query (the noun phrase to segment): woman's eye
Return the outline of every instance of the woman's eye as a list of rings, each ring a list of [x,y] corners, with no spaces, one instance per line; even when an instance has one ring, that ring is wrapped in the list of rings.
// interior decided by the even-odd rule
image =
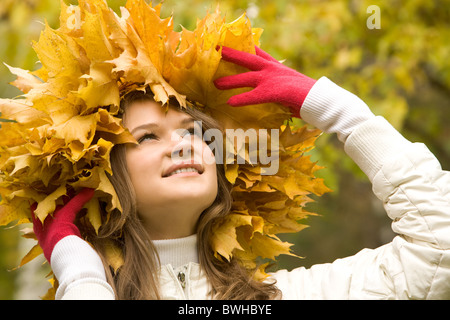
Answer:
[[[187,129],[188,134],[190,135],[194,135],[195,133],[195,132],[194,128],[191,128]]]
[[[157,139],[157,136],[155,134],[149,133],[142,136],[142,137],[138,139],[138,143],[140,144],[145,141],[148,140],[153,140]]]
[[[202,133],[201,129],[200,129],[193,127],[188,129],[187,128],[188,134],[194,136],[192,135],[196,135],[201,138],[202,138]]]

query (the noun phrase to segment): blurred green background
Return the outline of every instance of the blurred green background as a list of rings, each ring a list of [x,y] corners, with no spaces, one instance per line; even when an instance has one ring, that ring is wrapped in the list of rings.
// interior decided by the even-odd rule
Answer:
[[[322,1],[318,0],[233,0],[211,1],[189,0],[166,0],[163,6],[163,16],[174,14],[175,26],[193,29],[197,19],[214,10],[218,3],[230,22],[246,12],[253,25],[264,29],[260,46],[279,60],[286,59],[285,64],[316,79],[325,76],[362,98],[376,114],[384,116],[409,140],[425,143],[438,158],[444,169],[450,170],[450,45],[450,1],[416,0],[401,1],[349,0]],[[324,134],[318,139],[316,149],[312,151],[313,160],[325,167],[317,173],[334,192],[317,199],[308,209],[320,215],[308,219],[309,228],[297,234],[283,235],[283,239],[294,243],[294,252],[305,258],[280,257],[278,267],[291,269],[297,266],[309,267],[313,264],[331,262],[336,259],[352,255],[364,248],[374,248],[391,241],[394,235],[390,228],[390,221],[379,201],[372,195],[370,182],[345,154],[342,146],[335,136]],[[60,5],[59,0],[0,0],[0,60],[9,65],[31,70],[36,69],[37,57],[31,49],[31,41],[38,39],[45,18],[52,27],[57,28]],[[35,242],[19,237],[19,229],[31,226],[10,227],[0,227],[0,299],[36,299],[45,294],[49,286],[45,277],[49,270],[43,259],[37,260],[17,270],[21,258]],[[0,98],[11,98],[21,93],[8,83],[14,80],[5,66],[0,64]],[[370,29],[367,24],[376,12],[366,10],[372,5],[379,6],[380,29]],[[117,13],[127,0],[108,0],[110,5]],[[77,1],[64,0],[68,4],[76,4]]]

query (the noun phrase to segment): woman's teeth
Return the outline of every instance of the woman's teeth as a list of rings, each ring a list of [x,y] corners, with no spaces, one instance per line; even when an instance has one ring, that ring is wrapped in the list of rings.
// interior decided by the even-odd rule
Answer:
[[[172,176],[173,175],[185,172],[194,172],[199,173],[197,172],[199,171],[194,168],[181,168],[183,169],[178,169],[169,174],[168,177]]]

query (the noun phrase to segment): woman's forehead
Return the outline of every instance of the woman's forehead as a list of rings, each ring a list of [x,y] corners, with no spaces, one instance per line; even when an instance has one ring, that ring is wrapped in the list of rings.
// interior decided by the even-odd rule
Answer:
[[[162,107],[161,104],[154,101],[136,101],[129,105],[124,112],[123,121],[124,125],[131,130],[136,127],[146,123],[165,124],[182,124],[193,121],[193,118],[176,106],[169,106],[169,108]]]

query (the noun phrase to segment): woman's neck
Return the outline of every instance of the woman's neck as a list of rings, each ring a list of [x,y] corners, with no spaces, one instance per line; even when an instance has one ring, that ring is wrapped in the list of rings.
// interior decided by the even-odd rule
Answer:
[[[190,236],[182,238],[159,240],[154,240],[152,241],[159,255],[161,266],[171,264],[173,268],[177,268],[186,264],[193,262],[198,263],[197,239],[197,235],[195,234]]]

